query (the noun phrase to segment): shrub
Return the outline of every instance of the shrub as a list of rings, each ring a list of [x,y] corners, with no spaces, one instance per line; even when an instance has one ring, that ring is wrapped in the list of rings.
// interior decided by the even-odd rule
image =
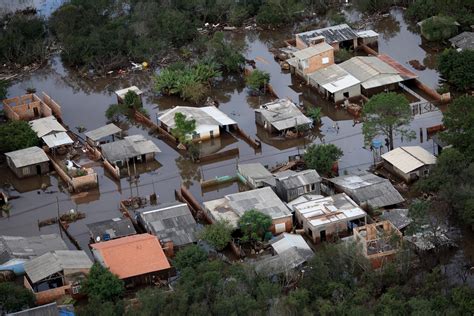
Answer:
[[[316,107],[312,107],[308,110],[307,114],[313,121],[315,123],[319,123],[321,120],[322,113],[321,108]]]
[[[243,234],[243,236],[241,239],[242,242],[253,242],[257,241],[262,240],[265,234],[268,230],[272,224],[272,220],[270,216],[262,213],[256,210],[252,209],[245,212],[240,218],[238,223],[239,227]]]
[[[252,73],[245,78],[246,84],[250,89],[255,90],[260,90],[262,89],[269,83],[270,79],[270,74],[264,71],[263,71],[256,69],[252,71]]]
[[[319,173],[325,176],[334,174],[332,169],[335,162],[342,157],[343,153],[341,149],[336,146],[332,144],[322,144],[318,145],[314,144],[310,145],[304,154],[304,160],[308,168],[315,169]]]
[[[4,124],[0,124],[0,152],[8,152],[39,145],[39,140],[35,132],[31,128],[28,122],[22,121],[10,121]]]
[[[180,270],[190,267],[190,268],[194,268],[203,262],[207,260],[208,257],[205,251],[201,249],[198,245],[190,245],[179,251],[177,253],[174,260],[174,266]]]
[[[19,311],[23,309],[28,308],[34,306],[35,298],[32,292],[29,290],[13,283],[8,282],[6,283],[0,283],[0,309],[2,312],[11,313]]]
[[[211,225],[207,225],[201,233],[200,237],[207,242],[217,250],[223,250],[232,239],[231,235],[233,230],[229,223],[224,221],[218,221]]]
[[[83,282],[81,290],[84,293],[91,299],[96,300],[103,302],[111,301],[109,302],[117,301],[123,294],[125,289],[123,281],[121,280],[115,275],[106,268],[97,263],[95,263],[90,270],[88,275],[85,281]]]

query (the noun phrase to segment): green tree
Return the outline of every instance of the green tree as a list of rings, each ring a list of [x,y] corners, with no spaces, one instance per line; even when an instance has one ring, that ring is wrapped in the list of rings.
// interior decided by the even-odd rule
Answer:
[[[241,52],[243,47],[239,47],[232,42],[226,41],[224,37],[224,33],[220,32],[216,32],[208,43],[208,53],[212,61],[213,61],[220,65],[222,69],[228,72],[240,72],[245,62],[245,59]]]
[[[443,123],[446,128],[446,131],[442,132],[441,136],[447,143],[452,145],[467,156],[470,161],[474,161],[474,97],[470,96],[461,96],[453,101],[446,112],[443,117]]]
[[[123,281],[121,280],[115,275],[106,268],[97,263],[95,263],[90,270],[88,275],[86,279],[82,285],[81,291],[85,294],[91,299],[96,300],[102,302],[108,302],[106,301],[114,302],[118,300],[123,294],[125,289]]]
[[[414,132],[406,128],[412,120],[412,112],[408,100],[402,95],[392,92],[382,93],[372,96],[368,102],[364,105],[362,115],[364,121],[362,130],[366,144],[369,144],[376,136],[380,135],[384,136],[388,139],[389,149],[393,151],[394,145],[394,135],[401,134],[405,139],[409,140],[415,137]]]
[[[224,221],[217,221],[211,225],[207,225],[201,233],[199,237],[207,242],[217,250],[219,251],[224,249],[232,239],[232,228],[228,222]]]
[[[393,3],[393,1],[391,0],[356,0],[355,2],[354,0],[354,5],[362,12],[370,13],[374,13],[388,10]]]
[[[311,107],[307,112],[308,116],[312,119],[314,124],[318,124],[321,122],[322,112],[321,108],[317,107]]]
[[[319,173],[323,175],[333,175],[333,167],[336,162],[343,156],[343,151],[333,144],[318,144],[320,145],[313,144],[308,147],[303,156],[306,166],[311,169],[315,169]]]
[[[0,283],[0,311],[8,313],[12,313],[34,306],[35,301],[35,297],[31,291],[27,289],[10,282]]]
[[[434,16],[426,20],[421,24],[421,30],[422,34],[427,40],[432,41],[443,41],[449,39],[457,33],[457,27],[455,19],[451,17],[441,16]]]
[[[76,310],[78,316],[94,316],[98,315],[105,316],[120,316],[124,315],[125,309],[123,301],[112,302],[110,301],[102,301],[96,298],[88,299],[87,305],[82,305],[78,306]]]
[[[465,50],[458,52],[453,49],[446,49],[438,58],[438,68],[443,78],[452,86],[457,89],[462,91],[474,89],[474,72],[470,71],[474,68],[474,50]]]
[[[252,73],[245,78],[246,85],[251,89],[254,90],[260,90],[264,88],[270,81],[270,74],[264,71],[263,71],[256,69],[252,71]]]
[[[182,270],[189,267],[194,268],[201,263],[207,261],[208,257],[205,251],[201,249],[198,245],[190,245],[179,251],[177,253],[174,259],[174,265],[177,269]]]
[[[31,128],[28,122],[22,121],[10,121],[4,124],[0,124],[0,152],[8,152],[39,145],[39,140],[35,132]]]
[[[8,93],[8,88],[9,84],[8,81],[2,80],[0,80],[0,100],[2,100],[6,98]]]
[[[272,224],[272,220],[270,216],[263,213],[257,210],[252,209],[247,211],[241,216],[239,220],[238,225],[243,235],[240,241],[247,242],[254,242],[262,240],[265,234],[268,230]]]
[[[193,118],[188,120],[185,115],[179,112],[177,112],[174,117],[175,125],[171,132],[173,136],[175,136],[181,143],[186,144],[190,142],[189,137],[195,131],[196,127],[196,122]]]

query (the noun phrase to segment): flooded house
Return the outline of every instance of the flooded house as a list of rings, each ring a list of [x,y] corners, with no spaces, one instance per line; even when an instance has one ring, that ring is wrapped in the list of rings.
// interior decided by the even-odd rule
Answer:
[[[134,86],[131,86],[129,87],[115,91],[116,97],[117,97],[117,101],[120,105],[120,103],[124,103],[125,97],[128,92],[133,92],[140,97],[140,101],[143,93],[138,87]]]
[[[400,232],[402,232],[413,222],[412,218],[409,217],[409,209],[403,208],[395,208],[397,209],[392,209],[384,210],[382,214],[378,216],[379,219],[383,221],[388,221],[392,223]]]
[[[55,151],[59,150],[60,151],[73,144],[74,142],[69,136],[65,127],[58,122],[54,115],[30,121],[29,124],[33,130],[49,149]]]
[[[389,220],[371,224],[354,228],[354,240],[362,246],[362,252],[365,257],[370,260],[373,268],[379,268],[394,258],[401,246],[402,240],[402,234]]]
[[[420,178],[428,176],[430,172],[436,164],[436,157],[420,146],[403,146],[390,151],[382,155],[381,156],[383,163],[383,167],[388,171],[402,179],[408,183],[415,181]]]
[[[159,284],[160,280],[167,281],[173,271],[170,264],[157,237],[149,234],[136,234],[138,235],[129,236],[113,240],[92,244],[91,247],[92,253],[97,262],[108,269],[120,279],[124,281],[126,286],[147,285]]]
[[[102,144],[111,142],[115,141],[117,137],[121,135],[122,129],[112,123],[106,125],[93,130],[89,131],[85,133],[87,143],[93,146],[97,147]]]
[[[342,193],[326,197],[316,195],[299,203],[292,203],[291,206],[295,214],[296,219],[300,227],[302,227],[307,236],[311,238],[314,243],[318,243],[340,237],[349,235],[354,227],[365,225],[367,216],[366,212],[359,207],[348,195]]]
[[[24,286],[33,292],[35,296],[37,305],[50,303],[71,294],[73,298],[80,295],[81,282],[85,279],[93,263],[84,251],[74,250],[56,250],[44,254],[25,263],[25,269]]]
[[[379,34],[376,32],[372,30],[362,30],[360,31],[356,31],[356,32],[358,36],[358,45],[366,45],[373,48],[377,49],[378,47],[378,42]]]
[[[296,48],[301,49],[316,45],[323,41],[330,45],[337,51],[342,48],[349,49],[353,49],[357,48],[359,35],[352,28],[346,24],[337,25],[328,27],[309,31],[296,34]]]
[[[364,209],[374,210],[396,205],[404,202],[405,200],[388,179],[380,177],[368,172],[361,172],[363,173],[345,175],[333,178],[327,179],[327,183],[330,193],[345,193],[359,205]]]
[[[101,145],[102,154],[109,163],[120,168],[127,166],[129,162],[145,162],[155,160],[155,154],[162,151],[151,140],[147,140],[144,136],[140,135],[125,136],[123,140],[121,140]]]
[[[61,237],[56,234],[48,234],[46,235],[42,235],[30,237],[14,236],[0,236],[0,270],[7,270],[12,271],[17,275],[24,274],[25,270],[24,266],[25,262],[49,252],[57,250],[68,250],[67,246]]]
[[[285,202],[289,202],[305,194],[320,194],[321,190],[321,178],[315,169],[309,169],[297,172],[292,170],[285,171],[274,174],[275,182],[275,191],[280,198]]]
[[[92,223],[86,225],[89,231],[90,238],[93,243],[111,240],[137,234],[133,224],[129,218],[115,218],[106,220]]]
[[[293,223],[292,214],[290,210],[280,199],[270,187],[265,187],[259,189],[231,194],[229,194],[219,199],[204,202],[204,208],[210,218],[214,221],[224,220],[229,222],[232,227],[238,228],[238,222],[240,218],[246,211],[255,210],[272,217],[272,225],[269,229],[275,234],[292,231]]]
[[[179,248],[194,243],[198,240],[198,235],[200,228],[186,203],[175,202],[156,206],[151,205],[144,208],[135,210],[137,221],[148,233],[157,236],[162,245],[166,248],[166,252],[172,254],[174,248]]]
[[[450,44],[451,43],[452,47],[457,49],[458,51],[469,50],[474,50],[474,32],[471,32],[465,31],[449,39]]]
[[[31,176],[46,174],[50,171],[50,159],[42,149],[36,146],[7,153],[5,154],[8,166],[18,178],[23,178]]]
[[[328,66],[334,64],[334,48],[330,45],[325,42],[322,42],[315,45],[296,51],[292,53],[293,57],[287,60],[288,64],[290,65],[290,69],[291,73],[295,73],[299,75],[304,78],[306,78],[306,75]]]
[[[246,164],[238,164],[237,168],[238,170],[238,176],[241,176],[248,185],[253,189],[260,188],[267,186],[275,186],[275,180],[273,174],[266,168],[260,163],[248,163]]]
[[[312,126],[312,120],[304,115],[298,107],[289,99],[279,99],[260,106],[260,108],[255,110],[255,119],[257,124],[261,126],[270,133],[277,133],[281,135],[286,135],[289,131],[294,132],[301,128],[308,129]]]
[[[61,107],[44,92],[42,94],[43,98],[38,97],[35,93],[2,100],[3,108],[6,117],[10,120],[18,120],[29,121],[54,115],[61,119]]]
[[[361,96],[361,83],[359,80],[337,64],[334,64],[314,72],[308,75],[308,83],[327,99],[335,103],[338,103],[351,98]]]
[[[170,133],[175,126],[175,117],[176,113],[180,113],[184,115],[187,120],[195,119],[195,129],[191,135],[186,136],[194,141],[203,141],[219,137],[222,131],[229,131],[236,127],[237,123],[220,110],[214,106],[197,107],[177,106],[160,115],[158,119],[162,127]]]
[[[314,253],[301,235],[283,233],[270,240],[270,244],[272,251],[272,255],[263,258],[257,261],[255,268],[257,274],[261,275],[270,276],[288,272],[300,267],[314,256]]]

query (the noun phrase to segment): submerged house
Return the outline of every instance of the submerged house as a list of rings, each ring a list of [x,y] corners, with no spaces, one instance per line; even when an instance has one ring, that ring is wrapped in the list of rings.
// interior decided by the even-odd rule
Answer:
[[[171,253],[174,247],[181,247],[195,242],[198,240],[197,236],[200,229],[186,203],[176,202],[157,206],[151,206],[141,209],[137,209],[135,212],[137,218],[137,222],[143,226],[147,232],[158,237],[161,243]]]
[[[44,151],[40,148],[35,146],[11,152],[5,154],[7,162],[8,167],[13,171],[18,178],[24,178],[30,176],[39,175],[47,173],[50,171],[49,158]]]
[[[237,123],[220,110],[214,106],[198,107],[177,106],[167,111],[158,118],[162,127],[170,133],[175,126],[175,114],[180,113],[184,115],[187,120],[193,119],[196,123],[195,129],[191,135],[186,136],[194,141],[201,141],[219,137],[221,132],[225,130],[230,130],[236,127]]]
[[[361,94],[361,88],[360,81],[340,66],[335,64],[334,64],[314,72],[308,75],[308,83],[327,99],[336,103],[341,102],[347,99],[360,96]]]
[[[308,47],[319,44],[323,41],[330,45],[337,51],[342,48],[349,49],[353,49],[357,48],[359,35],[352,28],[346,24],[342,24],[319,29],[296,34],[296,48],[301,49]]]
[[[44,254],[25,263],[25,269],[24,286],[34,293],[37,305],[50,303],[67,295],[75,296],[80,294],[81,283],[85,278],[89,271],[93,263],[84,251],[72,250],[57,250]]]
[[[5,115],[9,120],[16,120],[31,121],[31,120],[54,115],[60,118],[61,116],[61,107],[43,91],[41,98],[34,94],[28,94],[8,99],[4,99],[2,102]]]
[[[210,218],[215,221],[222,220],[228,221],[234,228],[238,228],[238,222],[240,218],[245,212],[253,209],[270,216],[272,219],[272,225],[269,229],[275,234],[288,232],[292,229],[293,225],[292,213],[288,208],[279,198],[270,187],[266,187],[258,189],[226,195],[224,198],[208,201],[203,203],[206,211]]]
[[[89,131],[83,134],[86,136],[86,141],[92,146],[100,146],[100,144],[107,143],[115,141],[115,138],[120,135],[122,131],[119,127],[112,123],[111,123],[94,130]]]
[[[393,174],[399,177],[408,183],[415,181],[419,178],[428,176],[430,172],[436,163],[436,157],[420,146],[405,146],[403,147],[399,147],[386,153],[381,156],[384,168]]]
[[[370,224],[354,229],[354,238],[356,242],[362,245],[362,252],[365,257],[370,260],[373,268],[379,268],[392,259],[401,247],[402,239],[402,233],[389,221],[384,221],[376,223]]]
[[[289,202],[305,194],[311,193],[314,194],[320,194],[321,188],[320,186],[321,182],[321,178],[317,172],[313,169],[310,169],[297,172],[289,170],[274,174],[275,180],[275,191],[280,198],[285,202]]]
[[[273,174],[266,168],[260,163],[248,163],[246,164],[238,164],[237,168],[238,170],[238,176],[242,177],[249,186],[254,189],[263,187],[268,186],[274,186],[275,182]]]
[[[129,87],[115,91],[115,95],[116,93],[118,103],[123,103],[126,95],[129,91],[133,92],[140,97],[140,101],[141,100],[141,96],[143,93],[138,87],[134,86],[131,86]]]
[[[112,219],[106,220],[93,223],[86,225],[89,231],[90,237],[93,243],[111,240],[137,234],[133,224],[129,218],[114,218]]]
[[[291,206],[295,214],[296,219],[299,225],[303,228],[305,233],[311,238],[314,243],[322,242],[336,237],[349,235],[354,227],[365,225],[367,213],[344,193],[323,197],[315,195],[314,197],[300,203],[292,203]]]
[[[24,267],[25,262],[51,251],[58,250],[68,250],[67,246],[60,236],[56,234],[49,234],[47,235],[43,235],[31,237],[11,236],[0,236],[0,270],[6,270],[13,271],[16,275],[20,275],[25,272]]]
[[[112,164],[121,167],[126,166],[128,162],[143,162],[155,160],[155,154],[162,151],[151,140],[147,140],[144,136],[140,135],[125,136],[123,140],[120,140],[110,143],[103,144],[101,147],[103,156]]]
[[[474,32],[463,32],[449,39],[449,41],[453,47],[457,49],[458,51],[469,50],[474,50]]]
[[[374,210],[399,204],[405,201],[399,192],[395,188],[388,179],[382,178],[368,172],[364,172],[359,174],[347,175],[331,178],[327,180],[330,190],[339,193],[345,193],[349,196],[359,205],[364,209],[369,209]]]
[[[149,234],[140,234],[93,244],[92,243],[91,248],[94,258],[103,266],[107,268],[119,278],[125,282],[126,286],[133,286],[143,284],[156,284],[161,280],[167,281],[170,276],[172,269],[157,237]]]
[[[288,60],[287,61],[290,66],[291,73],[295,73],[299,75],[304,78],[306,78],[306,75],[328,66],[334,64],[334,48],[330,45],[324,42],[322,42],[312,46],[293,52],[293,57]]]
[[[270,133],[275,133],[284,134],[290,130],[296,130],[301,127],[306,129],[310,128],[312,124],[312,120],[304,115],[296,105],[291,101],[287,99],[279,99],[265,104],[255,111],[255,115],[256,123],[264,128]]]
[[[75,142],[68,136],[66,128],[60,124],[54,116],[46,117],[30,121],[29,123],[31,127],[36,133],[39,138],[51,149],[53,149],[64,146],[72,145]]]

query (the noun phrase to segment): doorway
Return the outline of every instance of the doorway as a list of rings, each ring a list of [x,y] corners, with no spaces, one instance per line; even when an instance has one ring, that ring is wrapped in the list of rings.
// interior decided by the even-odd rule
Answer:
[[[36,173],[37,175],[41,175],[42,174],[41,165],[36,165]]]
[[[320,240],[321,242],[325,242],[326,240],[326,232],[327,231],[324,230],[320,231]]]
[[[40,116],[39,113],[38,108],[36,107],[33,108],[34,116],[36,118]]]

